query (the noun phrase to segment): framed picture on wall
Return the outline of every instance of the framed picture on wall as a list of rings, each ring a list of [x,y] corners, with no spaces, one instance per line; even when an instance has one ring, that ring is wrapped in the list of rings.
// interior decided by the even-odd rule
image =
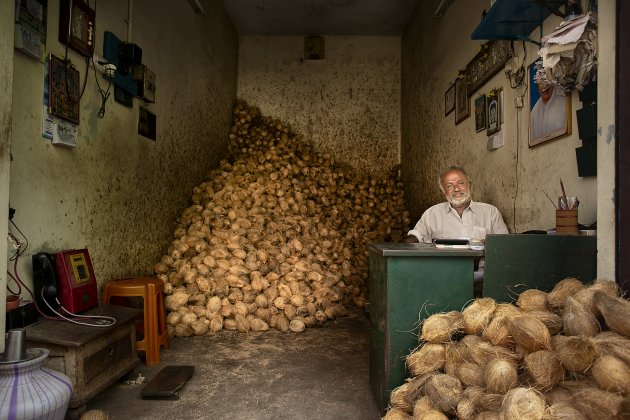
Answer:
[[[455,108],[455,84],[453,83],[447,90],[445,93],[445,116],[449,115]]]
[[[488,94],[487,101],[487,135],[492,135],[500,130],[500,98],[498,90],[493,90]]]
[[[470,102],[469,98],[467,94],[467,85],[465,77],[459,76],[455,83],[455,123],[458,124],[463,121],[470,116]]]
[[[475,126],[476,132],[483,131],[486,127],[486,94],[482,94],[476,98],[474,102],[475,118]]]
[[[569,91],[565,96],[559,87],[549,84],[545,85],[541,83],[537,83],[535,77],[537,69],[542,66],[536,64],[539,60],[530,65],[528,70],[529,78],[529,108],[530,112],[529,123],[529,148],[551,140],[557,139],[571,134],[571,95]]]

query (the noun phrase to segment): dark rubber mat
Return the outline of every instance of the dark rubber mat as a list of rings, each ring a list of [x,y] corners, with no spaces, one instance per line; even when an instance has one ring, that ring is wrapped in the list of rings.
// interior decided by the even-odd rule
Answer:
[[[185,366],[168,366],[163,368],[141,391],[142,398],[146,399],[179,400],[178,390],[191,378],[194,370],[194,366]]]

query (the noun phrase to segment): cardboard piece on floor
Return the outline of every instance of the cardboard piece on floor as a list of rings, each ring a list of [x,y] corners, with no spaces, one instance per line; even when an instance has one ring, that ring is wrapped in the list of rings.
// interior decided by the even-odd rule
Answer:
[[[186,366],[169,366],[165,367],[142,389],[141,394],[143,399],[178,400],[179,396],[178,390],[191,378],[194,370],[194,366]]]

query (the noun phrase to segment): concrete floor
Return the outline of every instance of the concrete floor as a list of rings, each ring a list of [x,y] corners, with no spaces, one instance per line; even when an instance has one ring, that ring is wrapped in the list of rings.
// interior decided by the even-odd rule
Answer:
[[[122,380],[109,388],[88,403],[87,408],[104,410],[112,419],[228,419],[233,420],[298,419],[302,420],[317,419],[371,420],[380,418],[369,385],[369,321],[367,315],[358,310],[345,317],[327,323],[323,328],[308,328],[302,333],[281,333],[274,330],[263,333],[242,333],[224,331],[212,336],[172,339],[168,350],[162,350],[160,364],[147,368],[143,363],[123,379],[134,380],[141,374],[149,381],[166,365],[195,365],[194,375],[179,392],[180,399],[175,401],[143,400],[140,393],[144,385],[128,386]]]

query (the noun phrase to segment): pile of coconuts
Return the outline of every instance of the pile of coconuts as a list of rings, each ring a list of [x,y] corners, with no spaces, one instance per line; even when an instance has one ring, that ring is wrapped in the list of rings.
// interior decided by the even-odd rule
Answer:
[[[434,314],[424,320],[420,334],[421,345],[406,358],[407,370],[411,375],[405,383],[391,392],[389,409],[383,419],[389,420],[418,419],[429,420],[455,418],[463,419],[544,420],[630,419],[630,301],[621,297],[614,281],[598,280],[587,286],[574,278],[566,278],[557,283],[550,293],[532,289],[522,291],[515,303],[498,303],[492,298],[477,298],[462,311]]]
[[[182,337],[207,334],[224,330],[261,332],[274,328],[283,332],[302,332],[307,327],[317,326],[344,314],[349,305],[363,308],[367,295],[368,252],[366,245],[371,242],[399,242],[407,232],[409,221],[397,168],[392,168],[389,175],[380,178],[360,175],[350,167],[335,163],[331,155],[320,155],[282,122],[262,115],[258,108],[238,100],[234,108],[228,155],[193,192],[192,205],[184,210],[178,220],[173,239],[166,253],[154,267],[154,272],[165,284],[168,335]]]

